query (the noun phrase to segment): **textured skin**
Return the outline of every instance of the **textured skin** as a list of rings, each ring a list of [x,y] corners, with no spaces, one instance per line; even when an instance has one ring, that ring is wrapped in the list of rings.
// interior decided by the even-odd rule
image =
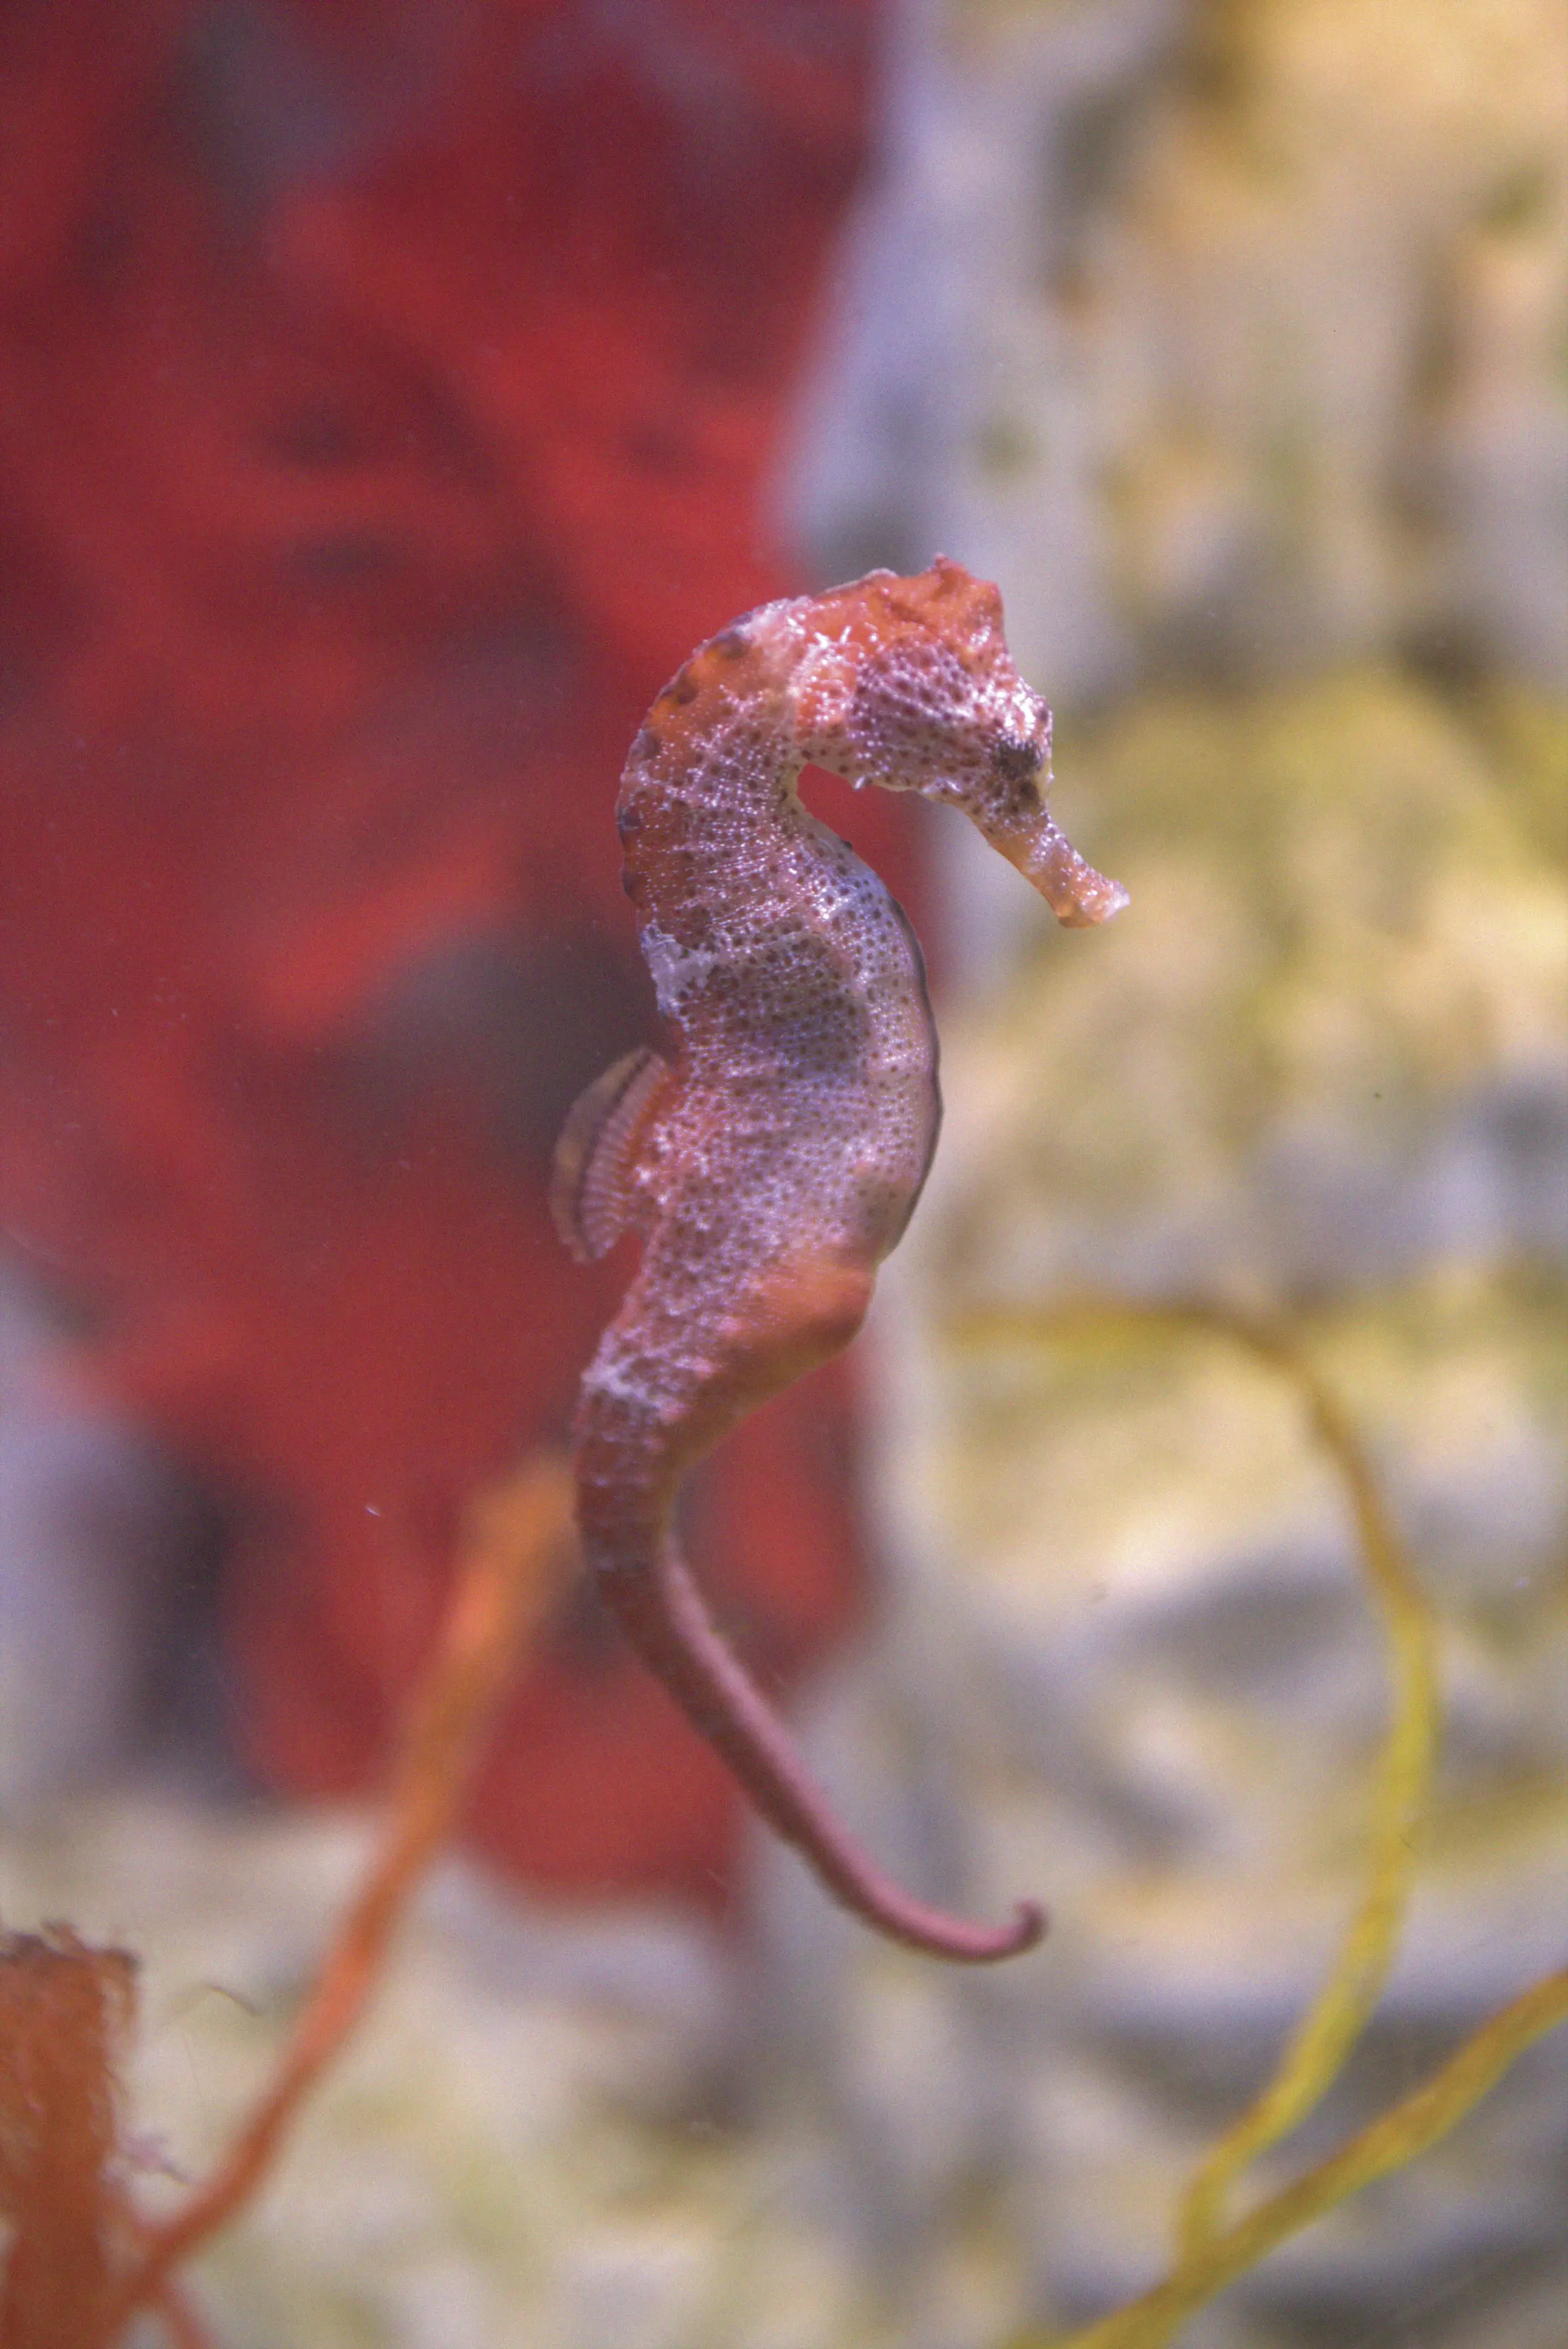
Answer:
[[[592,1571],[626,1634],[771,1821],[843,1903],[886,1935],[948,1958],[983,1961],[1013,1954],[1040,1938],[1042,1912],[1024,1903],[1008,1928],[982,1930],[911,1899],[880,1872],[838,1824],[783,1727],[715,1630],[669,1533],[674,1497],[686,1471],[746,1413],[848,1342],[867,1310],[877,1265],[900,1238],[924,1180],[940,1123],[935,1041],[919,948],[902,913],[873,873],[799,805],[795,784],[804,763],[955,804],[1031,879],[1067,924],[1098,923],[1119,908],[1125,894],[1078,859],[1044,809],[1051,716],[1017,674],[1005,644],[998,592],[943,558],[918,578],[878,573],[827,594],[764,606],[701,647],[655,703],[625,767],[617,811],[630,895],[663,1011],[679,1040],[674,1067],[640,1086],[648,1111],[630,1143],[608,1085],[604,1151],[594,1168],[591,1099],[559,1161],[555,1212],[579,1254],[597,1254],[626,1227],[645,1235],[642,1263],[584,1377],[576,1433],[579,1519]]]

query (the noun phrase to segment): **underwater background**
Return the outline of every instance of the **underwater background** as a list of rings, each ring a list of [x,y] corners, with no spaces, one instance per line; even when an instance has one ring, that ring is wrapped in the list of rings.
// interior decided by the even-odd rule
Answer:
[[[566,1429],[577,1377],[624,1273],[572,1264],[545,1211],[550,1147],[573,1094],[653,1025],[610,821],[616,775],[647,701],[692,646],[758,600],[945,552],[1000,584],[1019,667],[1057,708],[1057,812],[1133,903],[1105,933],[1068,937],[966,831],[880,794],[813,796],[886,877],[926,941],[943,1040],[946,1124],[931,1184],[856,1352],[742,1430],[693,1495],[692,1555],[849,1816],[922,1892],[987,1915],[1037,1889],[1053,1911],[1043,1950],[977,1979],[871,1943],[743,1814],[724,1773],[573,1586],[552,1599],[369,2018],[251,2208],[191,2269],[190,2295],[223,2349],[1021,2349],[1090,2322],[1163,2273],[1185,2178],[1268,2075],[1357,1907],[1388,1698],[1350,1512],[1294,1388],[1213,1330],[1088,1309],[1204,1303],[1288,1332],[1354,1424],[1433,1617],[1445,1725],[1399,1958],[1346,2069],[1263,2180],[1284,2181],[1418,2085],[1491,2013],[1564,1958],[1568,1828],[1568,40],[1546,0],[903,0],[28,5],[0,39],[0,1924],[64,1919],[143,1961],[123,2121],[137,2199],[172,2208],[264,2079],[375,1838],[373,1796],[444,1608],[465,1497]],[[1277,2251],[1176,2335],[1191,2349],[1562,2349],[1568,2279],[1568,2045],[1559,2032],[1433,2150]]]

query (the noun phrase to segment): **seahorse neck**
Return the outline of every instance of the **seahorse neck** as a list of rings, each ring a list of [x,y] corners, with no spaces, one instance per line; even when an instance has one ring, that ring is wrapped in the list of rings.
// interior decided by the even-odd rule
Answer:
[[[628,888],[642,922],[644,947],[665,1013],[690,1031],[722,1027],[725,1050],[739,1050],[757,1031],[765,989],[709,985],[716,972],[736,975],[758,957],[780,954],[790,935],[816,941],[823,985],[853,986],[870,927],[878,933],[899,919],[875,875],[799,804],[796,789],[803,761],[795,741],[789,689],[802,633],[786,623],[801,606],[777,605],[702,647],[655,701],[625,769],[619,809]],[[782,1040],[770,1021],[769,1049],[776,1052]],[[701,1032],[688,1032],[688,1046],[700,1052]]]

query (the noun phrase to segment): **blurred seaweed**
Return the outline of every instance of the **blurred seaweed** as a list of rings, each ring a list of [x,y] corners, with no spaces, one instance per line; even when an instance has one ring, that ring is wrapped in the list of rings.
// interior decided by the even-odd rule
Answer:
[[[1371,2183],[1411,2162],[1460,2120],[1535,2040],[1568,2017],[1568,1968],[1544,1978],[1478,2028],[1425,2086],[1361,2129],[1337,2152],[1228,2224],[1225,2202],[1251,2163],[1294,2131],[1333,2086],[1377,2003],[1396,1954],[1419,1848],[1440,1730],[1436,1624],[1350,1418],[1287,1327],[1215,1304],[1174,1301],[1153,1306],[1096,1298],[1035,1311],[992,1309],[955,1318],[952,1334],[962,1348],[1056,1341],[1112,1323],[1195,1331],[1234,1344],[1296,1388],[1308,1423],[1343,1484],[1369,1601],[1382,1622],[1387,1651],[1389,1720],[1370,1798],[1365,1885],[1331,1971],[1292,2034],[1268,2085],[1222,2133],[1188,2182],[1180,2207],[1177,2262],[1161,2284],[1086,2328],[1051,2338],[1049,2349],[1163,2349],[1189,2318],[1288,2238]],[[1031,2331],[1011,2349],[1047,2349],[1045,2336]]]
[[[138,2311],[156,2311],[178,2349],[197,2349],[206,2335],[179,2288],[178,2271],[213,2233],[238,2221],[279,2157],[300,2108],[354,2030],[389,1961],[397,1926],[419,1878],[450,1831],[499,1697],[573,1556],[570,1481],[560,1460],[542,1457],[474,1499],[442,1636],[406,1713],[377,1857],[335,1933],[273,2077],[212,2174],[170,2217],[141,2221],[122,2179],[115,2060],[134,2009],[134,1962],[123,1951],[89,1949],[65,1925],[0,1943],[0,2209],[10,2227],[0,2291],[0,2343],[13,2349],[111,2349]],[[1071,2334],[1018,2333],[1008,2349],[1163,2349],[1198,2311],[1286,2240],[1357,2192],[1417,2158],[1469,2112],[1532,2044],[1568,2017],[1568,1969],[1547,1976],[1476,2029],[1429,2080],[1296,2179],[1231,2220],[1225,2207],[1251,2162],[1295,2129],[1333,2085],[1375,2006],[1395,1954],[1418,1853],[1439,1726],[1433,1620],[1351,1421],[1286,1328],[1204,1303],[1138,1306],[1097,1299],[1043,1312],[983,1310],[957,1318],[952,1335],[961,1347],[1051,1343],[1114,1321],[1177,1328],[1234,1344],[1293,1385],[1346,1493],[1368,1592],[1387,1640],[1390,1717],[1369,1805],[1366,1882],[1330,1972],[1290,2038],[1269,2084],[1205,2155],[1181,2198],[1178,2258],[1165,2280],[1130,2302]]]

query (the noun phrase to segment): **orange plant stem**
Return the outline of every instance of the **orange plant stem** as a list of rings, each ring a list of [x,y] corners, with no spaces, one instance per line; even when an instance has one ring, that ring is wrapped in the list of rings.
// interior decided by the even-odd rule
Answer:
[[[173,2281],[170,2279],[160,2288],[152,2302],[174,2349],[212,2349],[211,2339],[205,2328]]]
[[[344,1920],[273,2079],[216,2172],[170,2220],[148,2230],[139,2256],[117,2293],[111,2339],[137,2310],[157,2302],[178,2266],[243,2207],[267,2171],[305,2097],[349,2036],[378,1980],[390,1940],[415,1885],[453,1824],[483,1731],[512,1671],[522,1639],[542,1614],[570,1550],[571,1487],[562,1465],[552,1458],[529,1463],[512,1480],[480,1497],[471,1510],[457,1585],[438,1651],[410,1705],[391,1789],[391,1818],[380,1856]]]

